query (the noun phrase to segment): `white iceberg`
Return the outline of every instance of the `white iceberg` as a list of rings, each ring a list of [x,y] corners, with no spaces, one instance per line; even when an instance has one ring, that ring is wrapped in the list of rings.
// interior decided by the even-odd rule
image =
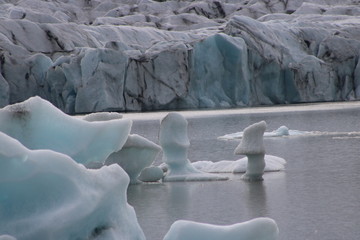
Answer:
[[[29,150],[18,141],[0,132],[0,233],[12,236],[18,239],[88,239],[145,240],[144,235],[137,221],[134,209],[127,202],[127,195],[126,191],[129,183],[129,176],[117,165],[106,166],[96,170],[89,170],[66,155],[49,150]],[[6,235],[1,239],[10,239]]]
[[[167,165],[167,170],[166,174],[163,179],[163,181],[198,181],[221,180],[225,180],[229,178],[218,175],[213,174],[205,173],[193,167],[187,157],[188,151],[190,144],[187,133],[187,128],[188,122],[181,114],[177,113],[170,113],[161,120],[159,138],[160,144],[163,150],[163,160]]]
[[[269,218],[256,218],[246,222],[229,225],[225,226],[208,224],[189,221],[183,220],[179,220],[172,224],[167,234],[165,235],[164,240],[274,240],[278,239],[279,231],[277,225],[275,221]]]
[[[110,165],[116,163],[122,167],[130,177],[130,183],[134,184],[139,182],[138,177],[143,169],[151,165],[154,161],[161,150],[160,146],[137,134],[128,135],[128,139],[121,150],[113,153],[106,159],[105,164]]]
[[[25,146],[30,149],[50,149],[68,155],[76,161],[84,164],[92,162],[96,162],[103,163],[108,156],[112,153],[120,150],[127,140],[132,124],[132,120],[124,119],[102,122],[89,122],[73,117],[67,115],[58,109],[49,102],[38,97],[32,97],[25,101],[17,104],[10,105],[0,110],[0,120],[3,124],[0,125],[0,130],[10,136],[18,140]]]
[[[262,121],[251,125],[244,129],[244,134],[242,139],[240,143],[235,150],[234,153],[240,155],[246,155],[248,159],[248,162],[246,171],[242,178],[246,180],[253,181],[263,180],[262,176],[264,172],[265,166],[265,162],[264,158],[265,154],[265,149],[263,141],[263,135],[266,129],[266,121]]]
[[[234,161],[232,160],[222,160],[217,162],[207,161],[201,161],[193,162],[192,165],[196,168],[204,172],[215,173],[245,173],[247,168],[248,160],[249,158],[245,157]],[[264,155],[265,165],[264,172],[271,172],[280,171],[285,169],[286,160],[280,157],[275,156],[271,155]]]

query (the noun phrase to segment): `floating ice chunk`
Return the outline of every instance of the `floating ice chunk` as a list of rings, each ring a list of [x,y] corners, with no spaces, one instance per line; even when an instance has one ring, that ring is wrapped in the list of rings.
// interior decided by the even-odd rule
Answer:
[[[139,240],[146,239],[137,221],[134,209],[127,202],[127,195],[126,191],[129,183],[129,177],[118,165],[106,166],[97,170],[89,170],[66,155],[49,150],[29,150],[18,141],[0,131],[0,233],[7,234],[19,239],[135,239]]]
[[[163,150],[163,160],[167,165],[168,169],[163,181],[192,181],[225,180],[229,178],[213,174],[205,173],[193,167],[187,157],[188,151],[190,144],[187,133],[187,128],[188,122],[181,114],[177,113],[170,113],[161,120],[160,132],[159,136],[160,144]]]
[[[129,136],[126,142],[121,150],[110,155],[105,162],[106,165],[110,165],[116,163],[120,165],[126,172],[129,176],[132,184],[139,182],[138,177],[143,169],[151,165],[154,161],[156,157],[161,150],[161,147],[145,138],[136,134],[130,135]]]
[[[115,112],[98,112],[94,113],[91,113],[84,116],[83,117],[82,119],[89,122],[100,121],[105,121],[117,119],[122,119],[122,114]]]
[[[273,131],[277,134],[275,135],[284,136],[288,136],[289,134],[289,130],[286,126],[283,126],[279,127],[277,130]]]
[[[255,218],[255,219],[245,222],[232,225],[223,226],[189,221],[183,220],[179,220],[172,224],[167,234],[165,235],[164,240],[233,240],[274,240],[278,239],[279,230],[275,221],[269,218]]]
[[[66,115],[55,107],[50,103],[38,97],[33,97],[21,103],[10,105],[0,110],[0,120],[3,124],[0,125],[0,131],[1,131],[18,140],[29,149],[49,149],[66,154],[79,163],[99,162],[103,163],[108,156],[112,153],[120,150],[127,140],[132,124],[131,120],[118,120],[103,122],[89,122]]]
[[[345,133],[335,132],[328,132],[310,131],[292,130],[285,126],[282,126],[277,129],[273,131],[269,132],[264,132],[264,137],[283,137],[304,136],[310,136],[329,135],[340,135]],[[238,132],[234,133],[228,134],[218,137],[218,139],[229,140],[239,139],[243,138],[243,132]]]
[[[246,172],[247,165],[248,161],[248,157],[245,157],[234,161],[230,160],[224,160],[216,162],[208,161],[201,161],[193,162],[192,165],[196,168],[202,171],[212,173],[242,173]],[[265,165],[264,172],[268,172],[279,171],[283,170],[285,168],[286,160],[282,158],[275,156],[269,155],[265,155],[264,159],[265,161]]]
[[[139,180],[143,182],[156,182],[162,179],[164,175],[164,173],[162,169],[160,167],[156,166],[151,166],[143,169],[138,178],[138,180]]]
[[[242,178],[246,180],[252,181],[256,181],[263,180],[262,176],[264,172],[265,164],[264,156],[265,154],[265,149],[263,141],[263,136],[266,129],[266,121],[262,121],[251,125],[245,128],[242,140],[233,153],[241,155],[246,155],[248,159],[248,162],[246,171]]]

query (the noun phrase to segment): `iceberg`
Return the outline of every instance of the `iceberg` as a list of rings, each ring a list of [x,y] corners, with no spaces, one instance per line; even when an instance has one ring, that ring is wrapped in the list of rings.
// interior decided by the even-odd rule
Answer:
[[[138,178],[143,169],[150,166],[155,160],[157,156],[161,150],[160,146],[137,134],[130,134],[128,138],[121,150],[113,153],[105,160],[105,165],[117,164],[121,166],[126,172],[129,175],[131,184],[139,183]]]
[[[263,180],[262,176],[264,172],[265,166],[265,162],[264,158],[265,154],[265,148],[263,142],[263,135],[266,129],[266,121],[262,121],[251,125],[244,129],[244,134],[242,139],[239,145],[235,149],[234,153],[240,155],[246,155],[248,159],[248,162],[245,174],[242,177],[243,179],[251,181],[259,181]]]
[[[245,157],[234,161],[230,160],[222,160],[217,162],[207,161],[198,161],[191,163],[194,167],[204,172],[215,173],[245,173],[247,168],[248,159],[249,158]],[[285,169],[286,160],[280,157],[265,154],[267,155],[264,156],[265,164],[264,172],[273,172],[280,171]]]
[[[127,189],[129,182],[129,176],[117,165],[105,166],[100,169],[94,170],[87,169],[82,165],[77,163],[67,155],[49,150],[29,150],[17,140],[5,134],[0,132],[0,233],[8,236],[0,236],[0,239],[14,239],[10,235],[18,239],[103,239],[144,240],[145,237],[137,221],[134,209],[127,202]]]
[[[159,137],[159,141],[161,146],[163,150],[163,161],[167,166],[167,170],[166,174],[163,179],[163,181],[198,181],[221,180],[226,180],[229,178],[218,175],[206,173],[199,170],[192,166],[187,156],[188,150],[190,143],[187,133],[187,128],[188,122],[182,115],[178,113],[173,112],[168,114],[161,120]]]
[[[39,97],[33,97],[23,102],[7,106],[0,110],[0,122],[5,123],[0,125],[0,131],[20,141],[23,145],[32,150],[39,149],[48,149],[65,154],[69,156],[79,163],[86,164],[92,162],[104,163],[108,156],[114,152],[119,151],[125,143],[128,137],[132,124],[131,120],[122,119],[103,122],[89,122],[67,115],[58,109],[49,102]]]
[[[234,240],[274,240],[278,239],[279,230],[275,221],[269,218],[256,218],[249,221],[225,226],[208,224],[189,221],[183,220],[179,220],[172,224],[167,234],[165,235],[164,240]]]

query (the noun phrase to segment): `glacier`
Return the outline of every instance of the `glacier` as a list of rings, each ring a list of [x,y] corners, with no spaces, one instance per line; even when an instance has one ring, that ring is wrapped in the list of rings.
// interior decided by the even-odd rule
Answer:
[[[262,0],[186,1],[116,0],[52,1],[30,0],[25,1],[7,0],[0,3],[0,107],[23,101],[36,95],[48,100],[58,108],[69,114],[105,111],[143,111],[173,109],[221,108],[310,102],[356,100],[360,98],[360,69],[359,58],[360,36],[358,15],[360,11],[359,1],[355,0],[314,0]]]

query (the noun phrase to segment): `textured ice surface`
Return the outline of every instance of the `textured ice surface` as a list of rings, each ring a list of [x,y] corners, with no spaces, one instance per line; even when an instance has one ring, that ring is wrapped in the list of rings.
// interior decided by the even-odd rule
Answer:
[[[179,113],[170,113],[161,120],[159,137],[159,141],[161,146],[163,150],[163,160],[167,165],[167,170],[166,174],[163,179],[163,181],[197,181],[220,180],[225,180],[228,178],[222,176],[206,173],[199,170],[192,166],[190,162],[187,157],[190,144],[187,133],[187,129],[188,123],[186,119]]]
[[[236,154],[242,155],[246,155],[248,160],[246,171],[242,178],[246,180],[253,181],[263,180],[262,176],[264,172],[265,166],[265,162],[264,158],[265,154],[265,149],[263,141],[263,136],[266,129],[266,121],[262,121],[251,125],[244,129],[244,133],[240,143],[236,148],[234,152]]]
[[[89,122],[72,117],[67,115],[45,100],[38,97],[33,97],[25,101],[17,104],[10,105],[0,110],[0,120],[3,124],[0,125],[0,130],[10,136],[18,140],[25,146],[30,149],[49,149],[66,154],[71,157],[76,161],[80,163],[98,162],[103,163],[108,156],[112,153],[120,150],[126,141],[132,124],[131,120],[118,120],[99,122]]]
[[[165,236],[164,240],[234,240],[274,240],[278,239],[279,230],[275,221],[269,218],[255,218],[255,219],[245,222],[232,225],[223,226],[219,225],[214,225],[183,220],[179,220],[172,224],[171,228]]]
[[[240,143],[235,150],[235,154],[240,154],[238,155],[245,154],[243,155],[252,154],[265,154],[265,149],[263,140],[263,136],[266,129],[266,121],[262,121],[251,125],[244,129],[242,139]]]
[[[147,139],[139,135],[135,134],[130,134],[128,138],[121,150],[113,153],[106,159],[105,164],[110,165],[115,163],[121,166],[126,172],[130,178],[130,183],[134,184],[138,182],[138,177],[143,169],[151,165],[154,161],[161,150],[161,147]]]
[[[135,240],[146,239],[138,223],[133,208],[128,204],[126,191],[129,183],[129,179],[126,173],[117,165],[106,166],[96,170],[89,170],[66,155],[49,150],[29,150],[18,141],[0,132],[0,233],[10,235],[20,239],[112,239]],[[8,239],[2,235],[1,239]]]
[[[245,157],[234,161],[230,160],[224,160],[216,162],[208,161],[201,161],[193,162],[192,165],[196,168],[202,171],[212,173],[242,173],[246,172],[248,160],[249,158]],[[276,156],[268,155],[264,155],[265,165],[264,172],[280,171],[285,169],[286,160],[282,158]]]
[[[8,0],[1,4],[0,40],[2,49],[0,57],[0,107],[22,101],[37,94],[68,113],[85,113],[98,111],[151,110],[195,108],[203,107],[214,108],[324,101],[355,100],[360,98],[360,77],[359,50],[360,44],[359,17],[360,8],[356,1],[290,0],[285,2],[275,0],[233,1],[114,1],[110,0],[96,1],[74,1]]]

